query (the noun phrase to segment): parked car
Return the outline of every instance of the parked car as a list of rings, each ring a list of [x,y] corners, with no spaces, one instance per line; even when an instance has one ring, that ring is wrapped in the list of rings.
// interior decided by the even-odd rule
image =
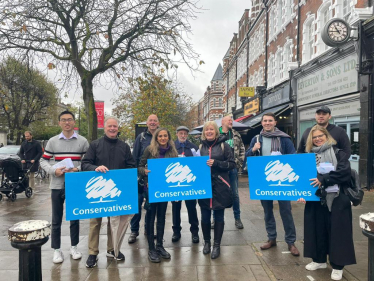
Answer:
[[[8,145],[0,148],[0,160],[3,159],[7,158],[11,158],[20,159],[20,145]]]

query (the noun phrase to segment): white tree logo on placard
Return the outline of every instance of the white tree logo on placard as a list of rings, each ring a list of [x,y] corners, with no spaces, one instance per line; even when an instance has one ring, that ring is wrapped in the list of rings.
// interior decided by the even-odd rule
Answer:
[[[190,186],[192,185],[184,184],[180,184],[183,183],[190,183],[195,181],[196,180],[196,176],[192,173],[190,168],[187,165],[183,166],[179,162],[175,163],[171,163],[166,169],[165,172],[166,182],[169,183],[178,183],[175,185],[171,185],[168,187],[183,187]]]
[[[105,179],[101,176],[97,177],[94,177],[89,180],[86,185],[86,189],[87,195],[85,196],[89,199],[94,198],[92,199],[96,199],[101,198],[97,201],[91,202],[89,203],[95,203],[110,202],[117,201],[115,200],[104,200],[105,198],[109,198],[111,199],[120,196],[121,192],[116,186],[116,185],[112,179],[108,179],[108,180]]]
[[[282,163],[278,160],[274,161],[270,161],[266,166],[265,169],[266,181],[271,182],[277,182],[277,184],[270,184],[270,186],[293,186],[293,185],[288,183],[296,182],[298,181],[299,177],[294,171],[293,169],[288,163],[284,164]],[[287,183],[289,184],[285,183],[282,182],[289,182]]]

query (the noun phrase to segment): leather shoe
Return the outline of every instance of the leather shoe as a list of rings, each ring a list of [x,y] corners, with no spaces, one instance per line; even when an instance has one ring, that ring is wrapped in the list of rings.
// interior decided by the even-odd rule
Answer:
[[[299,256],[300,254],[297,248],[294,244],[288,244],[288,248],[292,255],[295,256]]]
[[[136,242],[136,237],[140,235],[139,234],[138,232],[132,232],[130,235],[129,240],[128,238],[128,243],[131,244]]]
[[[271,248],[272,247],[276,246],[276,240],[268,240],[267,243],[266,243],[261,246],[260,247],[261,250],[266,250]]]
[[[179,233],[174,233],[172,237],[172,242],[176,242],[180,240],[181,236],[181,234]]]
[[[199,243],[199,235],[197,233],[193,233],[192,236],[192,242],[195,243]]]

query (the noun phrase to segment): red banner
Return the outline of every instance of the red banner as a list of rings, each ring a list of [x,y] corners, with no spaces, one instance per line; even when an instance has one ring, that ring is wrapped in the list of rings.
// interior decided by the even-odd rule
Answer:
[[[95,101],[95,109],[97,113],[97,127],[100,128],[104,128],[104,101]]]

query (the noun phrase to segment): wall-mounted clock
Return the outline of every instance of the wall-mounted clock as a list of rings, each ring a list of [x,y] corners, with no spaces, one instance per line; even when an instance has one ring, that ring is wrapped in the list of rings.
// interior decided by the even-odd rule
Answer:
[[[321,34],[321,37],[325,44],[331,47],[336,47],[341,45],[347,42],[350,38],[351,28],[347,22],[343,20],[338,18],[334,18],[334,19],[329,20],[324,27]]]

